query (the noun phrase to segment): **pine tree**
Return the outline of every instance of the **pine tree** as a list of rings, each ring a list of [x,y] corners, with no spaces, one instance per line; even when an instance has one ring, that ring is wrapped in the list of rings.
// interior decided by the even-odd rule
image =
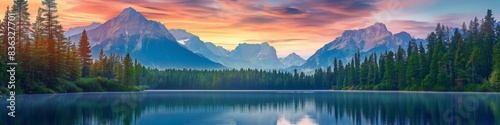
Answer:
[[[3,40],[1,41],[0,42],[0,52],[2,53],[0,56],[0,69],[7,69],[6,60],[6,53],[5,55],[7,49],[7,45],[4,41],[7,37],[5,33],[6,31],[5,27],[7,22],[0,20],[0,40]],[[5,86],[6,86],[5,83],[7,83],[7,75],[3,72],[4,73],[0,73],[0,85],[1,85],[0,89],[0,93],[1,95],[3,91],[2,91]],[[7,15],[9,10],[9,9],[7,6],[6,17],[9,15]],[[5,18],[4,16],[4,20],[7,20],[7,18]]]
[[[4,83],[7,83],[7,77],[4,73],[0,73],[0,82],[3,82],[1,83],[0,84],[3,87],[0,87],[0,94],[2,93],[1,88],[3,88],[4,85],[5,87]],[[3,40],[4,37],[6,37],[4,33],[4,26],[2,25],[5,25],[3,20],[0,20],[0,40]],[[7,67],[5,60],[4,60],[6,56],[5,54],[1,54],[0,57],[0,64],[1,62],[0,67],[2,69],[6,69]],[[8,44],[4,44],[3,41],[0,41],[0,52],[2,53],[6,52],[6,45]],[[7,10],[8,12],[8,9]]]
[[[428,73],[429,71],[428,67],[429,68],[426,56],[426,52],[424,46],[423,48],[422,42],[420,42],[419,47],[419,69],[418,73],[420,74],[418,78],[422,80]]]
[[[476,16],[475,19],[472,21],[471,19],[469,26],[469,35],[471,36],[471,40],[475,41],[473,40],[475,40],[477,35],[479,31],[479,21]]]
[[[497,26],[497,41],[494,47],[493,48],[493,70],[491,74],[489,82],[490,82],[490,87],[493,88],[494,91],[500,91],[500,26]]]
[[[4,32],[5,30],[4,31],[4,26],[2,25],[5,25],[3,20],[0,20],[0,39],[1,41],[2,40],[1,42],[0,40],[0,48],[0,52],[4,52],[6,44],[3,43],[3,42],[3,38],[5,34]],[[2,54],[4,55],[0,55],[1,58],[5,58],[3,56],[6,54]]]
[[[381,54],[379,60],[379,71],[378,75],[379,74],[378,78],[377,83],[382,83],[385,75],[386,67],[385,68],[386,57],[388,53],[387,50],[386,52]]]
[[[4,27],[2,27],[3,21],[4,20],[0,20],[0,40],[2,40],[4,35],[3,31],[4,33]],[[0,43],[0,47],[3,46],[5,45],[1,44]],[[0,49],[1,49],[2,48],[0,48]]]
[[[493,10],[489,9],[488,8],[487,13],[484,19],[482,24],[481,25],[481,32],[485,33],[486,37],[489,39],[494,39],[495,35],[495,32],[494,25],[496,21],[493,16],[492,11]],[[491,42],[489,41],[484,41],[487,42]]]
[[[494,52],[493,53],[493,64],[494,64],[492,73],[491,74],[489,81],[490,83],[490,87],[495,91],[500,91],[500,33],[498,36],[497,42],[498,41],[493,48]]]
[[[466,67],[467,61],[468,60],[465,47],[466,47],[464,42],[459,33],[457,32],[459,31],[455,31],[456,41],[457,41],[456,50],[454,56],[454,64],[456,76],[454,80],[457,85],[460,86],[466,83],[467,77]]]
[[[332,78],[333,73],[332,68],[331,66],[328,66],[326,72],[326,74],[324,74],[323,79],[323,84],[322,88],[328,89],[332,87],[333,83],[332,79],[333,77]]]
[[[342,60],[339,60],[338,63],[338,72],[340,72],[336,74],[338,75],[337,78],[338,78],[337,81],[338,87],[336,88],[342,89],[342,87],[347,86],[343,84],[346,72],[345,71],[344,64],[343,66]]]
[[[7,52],[6,45],[9,45],[8,44],[8,27],[9,23],[8,25],[9,20],[8,19],[10,11],[9,7],[8,5],[5,13],[5,15],[2,22],[0,24],[1,29],[0,31],[1,31],[0,35],[2,35],[3,36],[1,40],[2,40],[1,44],[6,46],[2,47],[4,48],[0,48],[1,49],[2,49],[2,53],[6,53]],[[3,54],[1,55],[0,56],[0,57],[5,56],[7,55]]]
[[[136,78],[135,73],[134,69],[135,71],[135,69],[131,58],[129,54],[127,52],[127,54],[124,59],[123,62],[123,66],[124,64],[123,68],[124,76],[123,76],[125,80],[124,79],[124,84],[128,86],[135,86],[135,80],[136,82],[135,76]]]
[[[467,26],[465,22],[463,22],[462,27],[463,34],[463,38],[467,38],[469,34],[469,32]]]
[[[406,53],[404,49],[400,46],[399,45],[398,50],[395,56],[396,56],[395,69],[396,81],[399,89],[403,89],[406,88],[407,84],[405,83],[407,82],[406,77],[406,58]]]
[[[489,70],[485,68],[486,62],[486,57],[484,54],[484,50],[481,48],[483,47],[475,46],[471,54],[467,63],[467,69],[469,76],[470,74],[469,79],[468,81],[471,83],[481,83],[485,76],[481,75],[486,71],[484,70]]]
[[[6,73],[2,72],[0,74],[0,83],[1,81],[0,86],[1,84],[0,89],[0,94],[2,94],[2,88],[6,87],[7,86],[6,83],[8,83],[8,75]],[[2,69],[7,69],[7,65],[5,64],[7,64],[5,58],[0,58],[0,64],[1,62],[0,67]]]
[[[135,84],[137,85],[141,85],[143,84],[142,81],[143,78],[142,77],[144,71],[142,70],[142,66],[136,58],[134,62],[135,74],[136,81]]]
[[[90,73],[90,64],[92,60],[91,57],[91,53],[90,46],[87,35],[86,31],[85,29],[82,33],[82,35],[79,42],[78,49],[80,59],[82,68],[82,74],[81,72],[82,77],[88,77]]]
[[[33,63],[34,78],[32,79],[36,79],[45,82],[51,82],[48,77],[49,74],[41,72],[35,72],[38,71],[49,71],[50,67],[49,64],[49,60],[47,60],[50,54],[48,53],[47,49],[48,47],[45,38],[46,33],[44,33],[44,26],[45,28],[44,22],[45,18],[43,16],[43,9],[39,8],[38,13],[32,26],[33,31],[32,35],[33,39],[33,43],[32,50],[34,54],[33,53],[32,61],[37,63]]]
[[[445,40],[443,36],[438,34],[438,36],[437,41],[436,41],[433,55],[433,59],[431,65],[432,68],[435,68],[430,71],[433,72],[438,75],[437,76],[435,80],[433,85],[434,86],[433,90],[439,89],[441,90],[445,89],[444,87],[449,81],[447,77],[448,70],[447,69],[447,60],[449,60],[445,57],[446,51],[446,49]],[[435,31],[438,32],[440,31]]]
[[[369,62],[367,57],[365,56],[364,62],[361,64],[359,79],[360,85],[365,85],[369,83]]]
[[[106,55],[105,56],[104,52],[102,48],[99,53],[99,54],[97,62],[96,62],[94,67],[95,67],[93,71],[95,76],[101,77],[105,77],[105,70],[107,65],[108,59]]]
[[[397,83],[397,78],[395,67],[394,54],[391,50],[385,57],[385,71],[382,83],[382,84],[386,85],[386,87],[382,89],[394,89]]]
[[[354,78],[353,80],[353,84],[355,85],[359,85],[360,83],[359,79],[361,64],[360,55],[360,51],[359,48],[356,54],[355,53],[354,63],[353,78]]]
[[[373,87],[373,85],[378,84],[379,84],[378,79],[379,73],[378,75],[379,71],[379,65],[377,63],[377,54],[375,53],[373,53],[371,57],[370,55],[370,62],[369,79],[369,85]]]
[[[114,53],[116,54],[110,54],[115,56],[114,57],[113,59],[115,63],[113,65],[113,73],[115,77],[115,79],[119,81],[120,83],[124,83],[124,74],[125,76],[124,71],[124,67],[123,58],[118,54],[120,53]]]
[[[500,25],[497,25],[495,29],[496,29],[497,40],[496,38],[497,42],[493,43],[496,45],[498,43],[500,43],[500,42],[497,41],[500,41]]]
[[[483,20],[483,22],[481,25],[481,34],[485,35],[483,36],[482,36],[484,40],[483,39],[482,44],[484,50],[483,54],[484,53],[486,57],[486,64],[484,72],[483,76],[490,76],[492,64],[493,47],[494,43],[495,35],[495,31],[494,27],[493,27],[496,21],[494,17],[493,16],[491,9],[488,9],[486,15]]]
[[[20,61],[24,61],[25,57],[27,49],[29,49],[29,46],[24,47],[27,44],[31,41],[29,36],[32,31],[30,27],[31,23],[30,22],[30,14],[28,11],[28,5],[27,0],[14,0],[14,4],[11,11],[17,14],[14,22],[16,27],[15,33],[16,35],[16,49],[21,51],[19,51],[17,55],[20,59],[24,59]]]
[[[428,60],[430,64],[429,71],[427,75],[424,79],[422,84],[421,89],[426,90],[428,90],[435,89],[431,87],[433,87],[438,86],[438,78],[440,78],[439,80],[445,80],[443,79],[442,78],[443,74],[441,73],[444,72],[440,70],[440,67],[444,64],[446,64],[440,59],[443,57],[444,53],[443,51],[445,50],[443,39],[443,31],[442,26],[438,23],[435,33],[433,31],[427,38],[428,42],[428,51],[426,59]]]
[[[118,64],[119,62],[115,56],[117,56],[113,53],[110,53],[109,57],[106,64],[104,65],[106,65],[104,71],[104,76],[109,79],[115,78],[116,77],[114,72],[113,71],[115,64]]]
[[[64,56],[62,56],[64,52],[65,51],[60,51],[59,49],[63,47],[62,45],[62,41],[64,40],[62,27],[59,22],[57,18],[58,18],[57,14],[58,8],[57,10],[57,5],[54,0],[43,0],[41,4],[45,7],[42,10],[42,15],[44,18],[43,24],[44,28],[42,32],[43,33],[44,33],[45,40],[47,44],[47,53],[49,54],[48,59],[48,64],[50,68],[46,69],[49,76],[49,81],[58,81],[57,78],[64,75],[65,73],[62,62]],[[50,85],[51,89],[55,86],[57,86],[57,82],[56,83],[56,85]]]
[[[431,32],[426,39],[428,43],[427,46],[426,61],[429,61],[426,63],[431,63],[431,60],[433,60],[433,55],[435,50],[436,40],[437,42],[437,37],[435,33],[433,32]],[[426,65],[428,66],[424,68],[428,70],[427,72],[430,73],[431,68],[430,65]],[[439,23],[438,26],[439,27],[440,27]]]
[[[334,89],[341,89],[339,88],[338,87],[338,80],[337,82],[339,70],[338,63],[338,61],[336,57],[334,58],[334,62],[333,75],[331,79],[333,83],[332,88],[334,87]]]
[[[69,76],[70,80],[74,81],[80,78],[82,72],[81,71],[81,65],[79,55],[79,53],[76,47],[76,45],[72,44],[70,47],[68,56],[69,64],[68,62],[69,70]]]
[[[420,83],[419,76],[420,75],[419,72],[420,65],[419,64],[420,60],[419,59],[420,54],[417,48],[415,39],[413,39],[410,43],[407,50],[408,50],[408,56],[406,75],[406,83],[411,86],[412,85],[417,85]]]

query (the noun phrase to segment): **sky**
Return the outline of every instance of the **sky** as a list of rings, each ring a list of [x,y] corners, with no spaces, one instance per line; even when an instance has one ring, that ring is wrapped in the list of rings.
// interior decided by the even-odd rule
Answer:
[[[493,9],[493,17],[500,18],[500,0],[481,0],[477,1],[465,0],[56,0],[59,12],[59,19],[65,29],[78,26],[84,26],[96,22],[103,23],[116,16],[127,7],[132,7],[149,19],[163,23],[169,29],[184,29],[198,36],[205,42],[212,42],[229,50],[233,50],[239,43],[258,43],[267,42],[276,48],[278,57],[283,57],[294,52],[306,59],[324,45],[340,36],[344,30],[353,30],[367,27],[377,22],[383,22],[393,34],[403,31],[410,33],[414,38],[425,38],[427,34],[433,31],[438,22],[451,27],[461,27],[463,22],[467,22],[477,16],[481,20],[485,15],[487,9]],[[29,0],[29,11],[34,19],[37,9],[41,6],[41,0]],[[0,13],[4,13],[7,5],[12,5],[12,0],[0,0]]]

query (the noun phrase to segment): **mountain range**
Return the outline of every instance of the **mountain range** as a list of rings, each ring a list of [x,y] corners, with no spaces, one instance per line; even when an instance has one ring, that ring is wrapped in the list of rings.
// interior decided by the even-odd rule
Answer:
[[[94,23],[89,24],[91,25],[85,26],[76,27],[68,29],[69,30],[65,32],[64,35],[66,37],[68,37],[79,34],[83,32],[83,30],[88,30],[86,31],[94,29],[102,25],[101,23],[93,22]]]
[[[107,21],[103,24],[93,29],[87,31],[88,36],[93,58],[97,58],[98,54],[101,49],[107,54],[114,52],[118,53],[123,56],[128,53],[144,65],[159,68],[182,68],[205,69],[215,69],[226,68],[222,65],[214,62],[200,55],[194,53],[180,45],[166,27],[161,23],[151,20],[146,19],[145,17],[134,9],[129,7],[123,10],[123,12],[117,16]],[[72,42],[78,42],[81,36],[81,33],[69,37]]]
[[[270,45],[266,42],[259,44],[240,43],[235,49],[231,51],[227,50],[220,46],[217,46],[210,42],[206,42],[202,41],[199,37],[182,29],[170,29],[172,33],[177,40],[177,42],[183,45],[188,49],[195,53],[201,54],[211,60],[222,64],[227,67],[234,68],[268,69],[280,69],[287,68],[280,60],[277,56],[275,48]]]
[[[354,30],[348,30],[344,31],[340,37],[338,37],[330,43],[326,44],[312,55],[301,68],[307,70],[308,69],[325,68],[334,64],[334,59],[342,60],[344,63],[349,62],[355,53],[359,51],[362,58],[372,53],[376,53],[379,54],[386,51],[396,51],[399,46],[406,48],[409,42],[412,38],[410,34],[406,32],[402,32],[395,34],[387,30],[386,25],[382,23],[377,23],[373,25],[362,29]],[[428,43],[422,39],[416,39],[419,44],[421,41],[424,46]]]
[[[386,51],[395,51],[401,45],[404,49],[408,45],[409,41],[413,39],[409,33],[405,32],[401,32],[394,34],[388,30],[384,23],[375,23],[374,25],[361,29],[344,31],[341,36],[326,44],[315,52],[312,56],[305,60],[293,52],[285,58],[277,58],[276,49],[268,43],[264,42],[260,44],[241,43],[233,50],[228,50],[211,42],[204,42],[197,36],[183,29],[172,29],[168,30],[163,24],[155,21],[146,19],[142,14],[130,7],[123,10],[121,14],[107,21],[103,24],[97,23],[93,23],[88,26],[78,27],[72,28],[64,34],[69,35],[72,42],[78,42],[81,36],[80,32],[86,29],[92,49],[93,58],[97,58],[98,52],[102,49],[106,53],[116,52],[122,55],[129,53],[145,65],[160,68],[183,68],[206,69],[235,68],[270,69],[287,69],[296,68],[305,71],[310,69],[323,68],[333,65],[334,59],[342,60],[344,63],[349,62],[353,55],[359,51],[362,57],[374,53],[379,54]],[[424,39],[417,39],[417,44],[422,43],[425,47],[427,43]]]

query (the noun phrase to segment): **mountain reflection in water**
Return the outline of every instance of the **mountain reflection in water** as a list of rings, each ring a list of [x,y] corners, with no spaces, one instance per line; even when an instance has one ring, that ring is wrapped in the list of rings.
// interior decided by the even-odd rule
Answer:
[[[79,125],[123,124],[128,125],[172,124],[227,124],[250,125],[282,125],[295,124],[299,125],[334,124],[479,124],[483,125],[500,124],[500,94],[484,93],[432,93],[398,92],[375,92],[369,91],[357,92],[335,91],[147,91],[141,92],[84,93],[29,95],[16,95],[16,118],[11,118],[5,114],[0,117],[0,124],[19,125],[70,125],[74,124]],[[1,101],[0,106],[5,107],[9,104],[5,101]],[[1,107],[1,112],[6,114],[9,110]]]

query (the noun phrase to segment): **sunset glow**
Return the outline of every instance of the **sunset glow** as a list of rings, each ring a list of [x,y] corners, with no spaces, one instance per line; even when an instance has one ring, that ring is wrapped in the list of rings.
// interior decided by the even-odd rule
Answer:
[[[240,43],[257,43],[268,42],[277,49],[278,56],[282,57],[294,52],[307,59],[320,47],[336,38],[345,30],[364,28],[377,22],[385,23],[392,33],[406,31],[417,38],[425,38],[428,33],[434,30],[435,25],[439,22],[452,27],[461,27],[462,21],[473,19],[475,15],[483,15],[488,7],[496,12],[500,9],[500,1],[491,0],[487,2],[461,1],[443,1],[437,2],[429,0],[414,1],[406,0],[401,1],[397,0],[309,0],[305,1],[291,0],[161,0],[57,0],[60,20],[64,28],[68,29],[72,27],[89,25],[93,22],[103,23],[117,15],[126,7],[133,7],[149,19],[161,22],[169,29],[178,28],[185,29],[190,32],[197,35],[206,42],[212,42],[227,49],[232,50]],[[37,8],[42,6],[40,0],[29,0],[29,10],[32,17],[36,15]],[[0,5],[12,5],[12,0],[1,0]],[[453,6],[449,6],[446,2],[454,2]],[[0,12],[4,13],[6,8],[0,8]],[[496,18],[500,14],[493,13]]]

